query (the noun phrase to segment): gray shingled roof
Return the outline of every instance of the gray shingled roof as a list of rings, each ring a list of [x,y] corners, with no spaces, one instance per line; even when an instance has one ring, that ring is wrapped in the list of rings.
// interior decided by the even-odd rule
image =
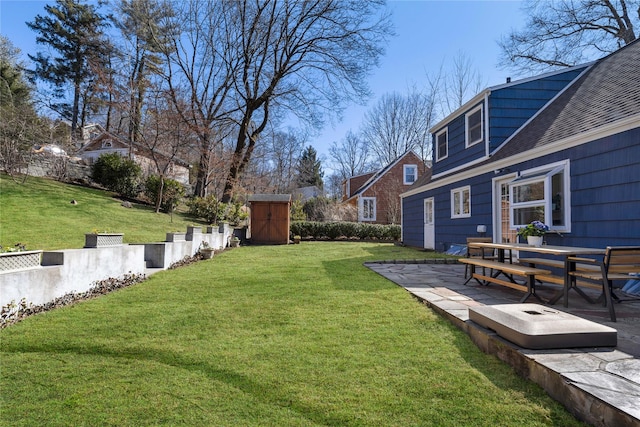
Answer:
[[[515,154],[552,143],[640,113],[640,39],[598,61],[591,67],[517,133],[491,157],[492,162]]]

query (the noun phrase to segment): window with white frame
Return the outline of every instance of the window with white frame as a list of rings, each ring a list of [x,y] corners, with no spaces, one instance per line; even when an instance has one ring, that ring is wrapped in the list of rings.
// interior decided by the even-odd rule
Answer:
[[[476,108],[465,115],[465,121],[466,147],[469,147],[478,143],[482,141],[483,137],[482,112],[482,104]]]
[[[510,206],[511,228],[519,228],[536,220],[546,223],[552,230],[561,231],[570,231],[570,208],[569,188],[570,184],[569,161],[566,161],[522,172],[519,177],[510,183],[509,188],[511,202]]]
[[[471,205],[470,186],[466,186],[451,190],[451,218],[463,218],[471,216]]]
[[[361,215],[360,219],[363,221],[376,221],[376,198],[372,197],[362,197],[361,200]]]
[[[442,160],[447,157],[448,153],[448,130],[446,127],[445,129],[436,134],[436,161]]]
[[[418,172],[417,165],[404,165],[403,170],[403,181],[404,185],[410,185],[414,183],[416,181]]]
[[[102,146],[102,148],[112,148],[112,142],[110,141],[103,141]]]

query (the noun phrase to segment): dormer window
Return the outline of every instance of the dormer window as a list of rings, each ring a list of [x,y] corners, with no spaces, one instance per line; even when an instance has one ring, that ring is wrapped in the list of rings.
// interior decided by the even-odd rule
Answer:
[[[482,114],[482,104],[470,112],[465,115],[466,141],[466,147],[469,147],[478,143],[482,141],[483,137]]]
[[[448,153],[448,131],[446,127],[445,129],[436,134],[436,161],[440,161],[447,157]]]

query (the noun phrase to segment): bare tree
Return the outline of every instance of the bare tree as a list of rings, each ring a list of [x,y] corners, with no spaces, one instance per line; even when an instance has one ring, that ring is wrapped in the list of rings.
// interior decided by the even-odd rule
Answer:
[[[388,164],[409,150],[422,149],[425,162],[429,156],[428,148],[430,120],[433,116],[435,100],[414,89],[406,95],[395,93],[383,95],[375,106],[365,114],[362,133],[363,137],[374,154],[379,164],[384,165]]]
[[[444,116],[456,110],[466,102],[482,90],[485,86],[482,75],[478,72],[472,60],[463,51],[459,51],[453,59],[450,69],[441,80],[444,92],[441,100]]]
[[[318,118],[318,111],[333,112],[347,101],[360,100],[368,94],[366,83],[367,73],[383,52],[382,45],[390,33],[388,15],[380,12],[383,1],[349,2],[337,0],[322,0],[311,2],[304,0],[279,1],[275,0],[246,0],[238,2],[224,2],[227,28],[234,26],[235,31],[230,39],[233,43],[231,47],[241,49],[232,56],[243,60],[235,81],[239,111],[236,117],[238,126],[237,139],[223,198],[226,203],[232,198],[234,186],[248,164],[260,136],[269,121],[271,110],[275,108],[287,109],[312,121]]]
[[[167,22],[163,27],[173,29],[171,34],[154,34],[155,39],[159,41],[166,36],[169,40],[167,44],[158,43],[163,49],[166,61],[165,78],[177,112],[193,134],[197,136],[199,155],[195,191],[195,196],[206,196],[209,177],[211,171],[212,155],[230,133],[228,117],[237,107],[231,103],[230,94],[234,86],[233,78],[240,72],[239,68],[241,57],[237,56],[238,49],[236,45],[239,41],[233,33],[233,22],[228,22],[225,10],[235,2],[205,2],[198,0],[192,0],[187,2],[173,4],[182,6],[171,22]]]
[[[152,101],[147,109],[146,120],[139,125],[144,125],[144,132],[140,133],[137,142],[131,141],[132,144],[140,145],[149,155],[153,163],[155,171],[160,179],[160,186],[156,203],[156,212],[160,211],[163,198],[165,178],[170,177],[174,164],[180,161],[180,154],[185,152],[191,144],[191,138],[188,127],[181,119],[177,113],[169,95],[165,91],[152,92]]]
[[[267,136],[268,140],[265,144],[267,154],[265,164],[270,164],[270,174],[272,178],[272,184],[276,193],[284,193],[292,191],[294,187],[296,167],[299,162],[302,151],[307,141],[306,135],[290,129],[286,132],[276,132]]]
[[[329,155],[333,162],[334,169],[336,169],[341,181],[349,177],[361,174],[367,171],[370,168],[375,169],[369,165],[369,150],[365,141],[357,134],[349,130],[339,144],[334,141],[329,148]]]
[[[554,67],[563,67],[576,65],[600,57],[634,41],[638,35],[635,29],[640,25],[640,1],[636,0],[528,0],[524,8],[528,21],[522,30],[514,30],[500,40],[499,45],[502,51],[500,64],[523,74],[530,74],[535,71],[541,71]]]

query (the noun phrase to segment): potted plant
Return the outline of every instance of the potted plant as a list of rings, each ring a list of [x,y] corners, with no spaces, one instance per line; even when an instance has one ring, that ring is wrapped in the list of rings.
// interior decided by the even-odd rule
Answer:
[[[517,235],[527,239],[527,242],[529,245],[538,247],[542,245],[542,241],[543,237],[548,230],[549,232],[549,226],[537,220],[532,222],[524,227],[517,229]]]
[[[14,247],[6,248],[6,249],[0,246],[0,271],[20,270],[22,269],[38,267],[41,265],[42,250],[27,250],[25,245],[21,243],[17,243]]]
[[[240,243],[240,239],[236,236],[234,236],[229,239],[229,246],[233,248],[238,247]]]
[[[203,258],[204,259],[211,259],[213,256],[215,252],[214,248],[211,247],[208,242],[204,241],[203,241],[200,246],[199,251]]]

